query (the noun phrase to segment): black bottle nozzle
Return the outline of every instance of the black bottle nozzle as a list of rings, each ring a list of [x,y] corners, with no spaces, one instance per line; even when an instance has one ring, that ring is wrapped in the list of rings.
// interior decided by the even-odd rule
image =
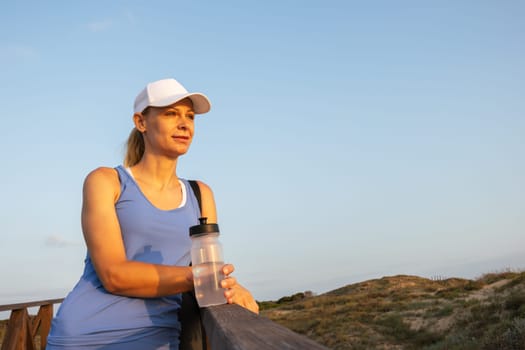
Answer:
[[[199,225],[192,226],[189,228],[189,232],[190,236],[205,234],[212,233],[219,233],[219,228],[218,224],[214,223],[207,223],[207,217],[201,217],[198,219],[200,223]]]

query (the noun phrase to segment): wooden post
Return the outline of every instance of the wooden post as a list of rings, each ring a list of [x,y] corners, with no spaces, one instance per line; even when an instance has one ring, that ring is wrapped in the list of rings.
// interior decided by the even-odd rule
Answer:
[[[6,339],[4,339],[1,350],[35,350],[31,333],[31,325],[28,313],[26,308],[13,310],[10,317],[6,334]]]
[[[33,340],[37,333],[37,331],[40,336],[40,349],[45,349],[47,344],[47,337],[51,327],[51,323],[53,315],[53,304],[44,305],[40,306],[39,310],[37,315],[33,321],[32,338]]]

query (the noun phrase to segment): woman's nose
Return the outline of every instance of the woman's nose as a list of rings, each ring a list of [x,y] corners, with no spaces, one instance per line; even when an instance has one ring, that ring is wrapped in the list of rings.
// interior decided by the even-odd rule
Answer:
[[[178,128],[182,130],[187,130],[188,128],[188,124],[187,119],[186,121],[183,117],[179,122],[178,124]]]

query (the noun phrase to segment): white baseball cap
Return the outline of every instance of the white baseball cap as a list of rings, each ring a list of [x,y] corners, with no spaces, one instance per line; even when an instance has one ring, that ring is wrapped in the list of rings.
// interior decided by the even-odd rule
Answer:
[[[197,92],[191,93],[186,90],[181,84],[174,79],[163,79],[147,84],[146,86],[137,96],[134,103],[134,113],[141,113],[147,106],[160,107],[168,106],[185,98],[191,99],[194,111],[197,114],[207,113],[211,109],[211,104],[206,95]]]

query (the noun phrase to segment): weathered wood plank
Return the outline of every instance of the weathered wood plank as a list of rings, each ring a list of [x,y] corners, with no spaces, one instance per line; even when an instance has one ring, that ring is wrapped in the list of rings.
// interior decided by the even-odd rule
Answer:
[[[208,339],[213,350],[235,350],[258,349],[277,349],[281,350],[292,349],[308,349],[314,350],[327,348],[266,318],[255,314],[237,305],[220,305],[201,309],[202,318]]]
[[[51,304],[57,304],[61,303],[64,299],[65,298],[61,298],[59,299],[51,299],[38,301],[23,303],[10,304],[4,305],[0,305],[0,311],[5,311],[22,309],[27,308],[34,307]]]

